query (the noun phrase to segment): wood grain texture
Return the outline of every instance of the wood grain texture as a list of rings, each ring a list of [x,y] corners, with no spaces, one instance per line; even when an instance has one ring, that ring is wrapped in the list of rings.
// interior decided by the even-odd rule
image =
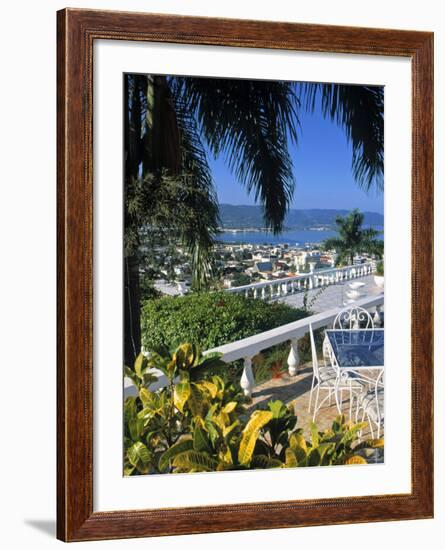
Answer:
[[[68,9],[58,12],[58,93],[57,97],[58,193],[58,395],[57,418],[58,436],[57,535],[59,539],[69,541],[276,528],[311,525],[427,518],[433,515],[433,183],[433,34],[424,32],[267,22]],[[107,39],[283,49],[290,50],[404,56],[412,59],[412,208],[412,490],[410,494],[247,504],[145,511],[93,512],[93,476],[92,463],[93,441],[93,249],[92,82],[93,42],[97,39]]]

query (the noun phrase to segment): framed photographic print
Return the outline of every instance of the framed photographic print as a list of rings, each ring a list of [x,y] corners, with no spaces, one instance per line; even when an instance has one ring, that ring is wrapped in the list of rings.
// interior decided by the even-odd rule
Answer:
[[[68,9],[58,11],[58,539],[87,540],[422,518],[433,516],[433,248],[433,33]]]

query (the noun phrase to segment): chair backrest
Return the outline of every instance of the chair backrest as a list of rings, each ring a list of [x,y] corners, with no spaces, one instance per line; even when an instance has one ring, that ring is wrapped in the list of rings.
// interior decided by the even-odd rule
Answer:
[[[318,361],[317,354],[312,326],[310,323],[309,328],[309,330],[311,347],[312,359],[313,371],[314,375],[318,382],[320,379]]]
[[[358,306],[350,306],[338,312],[333,324],[333,328],[337,330],[347,330],[363,328],[366,329],[374,329],[374,323],[371,314],[366,310]]]

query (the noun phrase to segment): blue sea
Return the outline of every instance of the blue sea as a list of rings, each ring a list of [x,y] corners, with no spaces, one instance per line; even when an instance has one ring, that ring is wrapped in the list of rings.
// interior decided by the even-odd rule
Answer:
[[[289,230],[277,235],[263,231],[243,231],[233,232],[229,231],[221,232],[218,236],[218,240],[226,243],[253,244],[288,244],[294,246],[299,246],[311,243],[318,243],[332,237],[337,236],[336,232],[332,230]],[[381,231],[384,228],[378,227],[374,228]],[[383,240],[383,232],[379,237]]]

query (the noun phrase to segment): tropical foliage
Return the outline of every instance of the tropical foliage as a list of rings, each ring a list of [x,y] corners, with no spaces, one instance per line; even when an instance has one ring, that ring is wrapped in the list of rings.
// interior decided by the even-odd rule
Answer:
[[[367,463],[366,451],[383,447],[383,440],[358,441],[360,431],[364,429],[366,423],[352,424],[339,417],[333,423],[331,429],[321,432],[312,423],[310,439],[306,441],[293,409],[278,401],[270,401],[266,408],[248,414],[243,407],[241,393],[232,385],[226,385],[223,374],[224,365],[217,355],[204,357],[192,344],[183,344],[171,353],[150,352],[147,357],[140,355],[132,368],[126,368],[125,375],[133,379],[138,394],[125,400],[124,475],[218,471],[263,468],[278,468]],[[147,387],[155,381],[150,371],[154,368],[161,370],[168,380],[167,386],[155,392]]]
[[[301,309],[294,308],[278,302],[270,303],[259,300],[225,292],[211,292],[213,293],[191,294],[180,297],[164,297],[147,301],[144,305],[142,311],[142,342],[145,348],[149,349],[164,345],[178,344],[185,341],[202,345],[205,350],[241,339],[305,317],[309,314]]]
[[[275,233],[280,232],[294,191],[293,167],[289,153],[289,143],[298,143],[299,127],[298,113],[303,105],[312,111],[321,101],[321,112],[344,128],[353,150],[353,172],[358,183],[366,188],[383,186],[383,91],[382,87],[317,84],[300,85],[292,82],[157,76],[128,74],[125,78],[125,223],[124,293],[125,329],[124,351],[127,362],[132,362],[140,349],[140,290],[139,286],[141,229],[148,230],[151,241],[160,232],[170,232],[167,238],[179,240],[189,249],[195,288],[205,288],[213,271],[211,253],[218,225],[218,207],[206,152],[223,158],[238,180],[263,208],[265,224]],[[175,188],[180,194],[175,197]]]
[[[378,239],[379,231],[372,228],[363,228],[364,216],[358,209],[354,209],[346,217],[338,216],[336,220],[337,229],[339,236],[328,239],[324,241],[323,245],[326,250],[336,250],[337,254],[337,264],[342,265],[352,265],[354,262],[354,256],[364,253],[374,254],[380,258],[383,254],[383,241]]]

